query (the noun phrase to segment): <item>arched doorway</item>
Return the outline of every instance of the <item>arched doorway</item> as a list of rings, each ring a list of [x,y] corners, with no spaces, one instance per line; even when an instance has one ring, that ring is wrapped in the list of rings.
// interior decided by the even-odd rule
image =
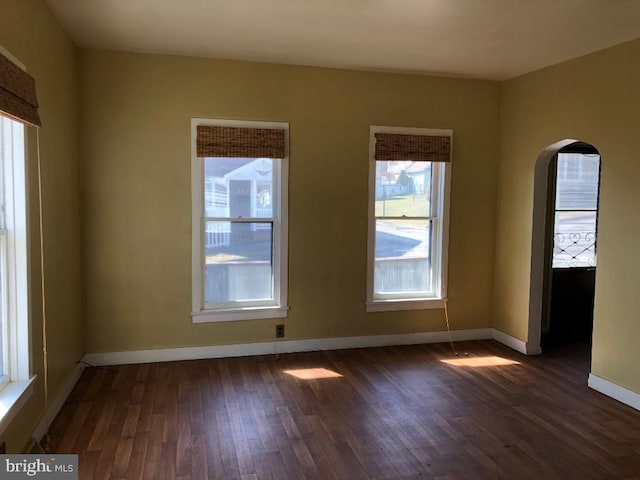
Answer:
[[[590,342],[593,318],[593,296],[595,284],[598,197],[599,187],[600,157],[596,147],[570,138],[551,145],[540,153],[535,167],[529,319],[527,350],[528,354],[540,354],[542,350],[564,342],[579,341]]]

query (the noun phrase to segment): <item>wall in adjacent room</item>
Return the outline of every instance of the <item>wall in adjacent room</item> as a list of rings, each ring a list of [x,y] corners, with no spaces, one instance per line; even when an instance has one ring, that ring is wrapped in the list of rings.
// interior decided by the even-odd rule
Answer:
[[[450,314],[453,329],[483,328],[491,325],[499,107],[499,86],[497,82],[288,66],[155,55],[82,50],[80,64],[82,189],[84,315],[87,323],[87,352],[101,352],[274,341],[274,319],[206,324],[191,324],[191,246],[190,121],[192,117],[290,122],[289,317],[285,320],[287,339],[296,339],[439,331],[445,330],[443,310],[365,313],[369,125],[451,128],[454,132],[449,267]]]
[[[602,163],[593,345],[592,373],[633,391],[640,392],[640,323],[638,319],[640,300],[637,291],[640,280],[639,256],[637,248],[640,231],[640,218],[637,214],[637,206],[640,202],[640,134],[639,108],[640,98],[640,41],[634,41],[526,75],[503,84],[501,104],[500,157],[498,196],[494,309],[495,327],[523,340],[527,340],[534,167],[538,155],[542,149],[562,139],[577,139],[594,145],[601,153]]]
[[[0,20],[0,44],[22,62],[35,79],[43,127],[40,131],[40,150],[42,166],[43,212],[44,237],[49,381],[49,396],[52,401],[73,373],[83,352],[83,326],[81,320],[81,301],[79,213],[77,109],[77,50],[44,2],[39,0],[2,0]],[[20,451],[26,444],[34,428],[42,418],[45,412],[42,335],[42,317],[38,199],[36,129],[29,127],[26,131],[28,142],[27,156],[29,225],[31,338],[32,354],[32,370],[37,377],[34,394],[16,417],[2,436],[10,452]]]

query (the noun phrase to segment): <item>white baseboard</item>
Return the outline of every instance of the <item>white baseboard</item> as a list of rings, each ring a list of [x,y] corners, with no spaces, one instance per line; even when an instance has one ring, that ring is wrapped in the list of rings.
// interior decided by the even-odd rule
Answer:
[[[527,355],[527,346],[526,342],[505,333],[497,329],[493,329],[493,334],[492,338],[500,343],[501,343],[518,352]]]
[[[588,380],[588,386],[593,389],[599,392],[631,407],[637,410],[640,410],[640,394],[627,389],[609,381],[590,373]]]
[[[493,328],[493,339],[516,351],[525,355],[540,355],[542,352],[540,346],[537,345],[535,346],[531,344]]]
[[[32,436],[39,441],[41,440],[48,430],[51,424],[59,412],[71,392],[79,379],[85,367],[84,365],[78,364],[75,369],[61,388],[57,396],[50,404],[44,416],[35,429]]]
[[[96,366],[130,364],[186,360],[274,354],[313,351],[400,345],[435,343],[449,342],[449,335],[447,331],[406,334],[365,336],[312,339],[213,346],[115,352],[85,354],[83,361]],[[463,341],[493,339],[493,329],[489,328],[482,329],[456,330],[451,332],[451,339],[456,342]]]

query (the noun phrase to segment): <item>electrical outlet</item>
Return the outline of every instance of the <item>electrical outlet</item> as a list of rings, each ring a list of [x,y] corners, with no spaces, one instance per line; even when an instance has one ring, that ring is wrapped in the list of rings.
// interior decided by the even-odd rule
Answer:
[[[283,324],[276,324],[275,328],[276,332],[275,331],[276,337],[277,338],[284,338],[285,336],[285,325]]]

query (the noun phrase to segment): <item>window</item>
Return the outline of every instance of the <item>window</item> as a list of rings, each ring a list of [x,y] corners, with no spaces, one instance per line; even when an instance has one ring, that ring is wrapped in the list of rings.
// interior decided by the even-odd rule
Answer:
[[[367,311],[437,308],[443,307],[446,296],[448,233],[448,206],[449,200],[451,131],[413,128],[375,127],[370,128],[370,165]]]
[[[0,76],[0,436],[21,405],[32,395],[34,377],[30,377],[29,325],[28,256],[26,186],[25,124],[40,126],[34,79],[26,73],[25,68],[8,52],[0,46],[0,69],[4,74]]]
[[[31,391],[30,386],[33,379],[29,379],[29,331],[27,260],[27,238],[25,186],[25,156],[24,125],[0,115],[0,322],[0,434],[15,414],[15,408],[28,397],[24,394]]]
[[[596,153],[561,153],[557,156],[554,237],[552,268],[596,267],[597,221],[600,162],[600,156]]]
[[[24,127],[22,124],[0,115],[0,317],[2,322],[0,348],[0,388],[3,383],[28,377],[28,356],[24,352],[28,351],[28,343],[25,337],[28,325],[27,303],[26,222],[25,181]]]
[[[193,212],[193,322],[202,322],[285,317],[287,313],[287,209],[288,123],[276,123],[194,119],[192,123],[193,150],[192,167]]]

